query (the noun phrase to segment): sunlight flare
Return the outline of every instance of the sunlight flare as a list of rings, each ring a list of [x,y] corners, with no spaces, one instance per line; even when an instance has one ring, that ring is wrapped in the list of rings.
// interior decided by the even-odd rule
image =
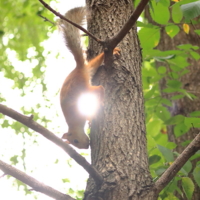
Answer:
[[[83,94],[79,97],[78,102],[78,108],[81,113],[82,114],[86,116],[90,116],[88,117],[94,116],[98,109],[98,107],[99,103],[98,98],[95,94],[90,93],[86,93],[84,94]]]

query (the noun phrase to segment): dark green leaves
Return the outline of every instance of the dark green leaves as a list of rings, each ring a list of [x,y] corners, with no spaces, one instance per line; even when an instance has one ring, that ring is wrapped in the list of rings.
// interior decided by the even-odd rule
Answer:
[[[149,157],[149,165],[151,165],[158,162],[159,160],[160,162],[161,157],[157,155],[152,155],[154,156]]]
[[[149,161],[151,173],[155,181],[173,162],[179,154],[175,150],[176,144],[168,142],[168,130],[173,130],[173,137],[180,137],[186,133],[192,128],[200,128],[200,111],[196,111],[191,113],[184,113],[180,110],[179,105],[181,99],[190,99],[191,105],[197,97],[189,90],[186,83],[182,84],[185,75],[189,72],[188,67],[192,64],[187,61],[193,60],[197,61],[200,59],[199,50],[199,46],[180,41],[178,46],[174,46],[172,50],[164,51],[162,45],[165,45],[166,48],[173,46],[174,40],[179,40],[179,34],[186,34],[190,33],[192,24],[195,25],[200,23],[195,18],[200,15],[200,1],[192,0],[182,0],[178,2],[174,2],[169,6],[170,1],[160,0],[155,0],[150,3],[150,14],[152,23],[144,21],[137,23],[141,28],[139,31],[139,36],[143,50],[142,49],[144,63],[143,61],[142,75],[145,101],[146,121],[148,144]],[[189,173],[193,173],[196,182],[200,183],[199,166],[192,171],[191,161],[187,161],[177,175],[163,191],[160,195],[160,199],[168,200],[173,199],[178,199],[173,195],[176,190],[181,196],[185,195],[187,199],[191,199],[194,189],[194,184],[192,180],[187,177]],[[198,38],[200,34],[200,30],[196,30],[192,33]],[[180,144],[185,147],[191,142],[187,140]],[[184,195],[178,186],[178,182],[182,184]],[[199,158],[200,153],[196,153],[191,159]],[[169,46],[165,43],[169,41]],[[170,38],[173,40],[171,44]],[[163,38],[161,38],[161,32],[162,34]]]
[[[197,2],[194,2],[186,4],[181,5],[181,7],[180,7],[182,12],[183,12],[184,17],[187,19],[189,19],[189,20],[199,16],[200,14],[200,1],[195,1]]]

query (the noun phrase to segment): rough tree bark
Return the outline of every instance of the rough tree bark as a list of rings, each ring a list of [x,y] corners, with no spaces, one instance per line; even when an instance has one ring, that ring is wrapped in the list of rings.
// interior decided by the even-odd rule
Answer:
[[[144,196],[149,192],[148,188],[152,187],[153,183],[148,168],[148,158],[146,148],[146,137],[144,109],[142,88],[141,71],[141,52],[136,30],[134,26],[118,46],[121,50],[121,56],[115,60],[113,66],[106,66],[101,68],[94,79],[94,83],[103,85],[105,89],[105,105],[98,117],[98,121],[94,119],[92,122],[91,133],[91,148],[92,164],[103,176],[105,180],[103,186],[95,185],[93,179],[89,179],[84,199],[90,200],[94,199],[113,200],[150,199],[154,199],[153,192],[148,194],[148,198]],[[87,5],[90,9],[90,17],[88,23],[88,30],[99,38],[103,40],[112,36],[116,33],[129,18],[133,10],[133,4],[131,0],[123,1],[119,1],[113,0],[100,2],[96,0],[87,0]],[[103,49],[95,42],[90,39],[88,54],[89,59],[98,54]]]
[[[200,60],[196,60],[190,57],[187,61],[191,64],[186,68],[190,71],[179,79],[182,82],[183,88],[187,90],[187,92],[194,94],[198,98],[192,100],[187,97],[177,100],[172,100],[172,107],[167,107],[172,116],[179,115],[183,115],[189,117],[189,113],[195,111],[200,110],[200,70],[199,66],[200,64]],[[180,31],[174,38],[170,38],[166,33],[164,28],[161,29],[161,35],[160,42],[156,48],[162,51],[173,50],[177,50],[177,45],[186,44],[191,44],[195,46],[200,46],[200,41],[198,35],[193,31],[200,28],[200,25],[190,26],[190,31],[187,35],[183,30],[182,25],[179,25]],[[186,148],[181,144],[187,140],[191,140],[199,133],[200,129],[194,128],[196,129],[191,129],[185,134],[179,137],[175,137],[174,132],[174,126],[170,125],[171,126],[167,126],[167,132],[169,140],[177,144],[176,151],[180,153]],[[199,200],[200,194],[200,189],[194,180],[195,187],[195,190],[193,195],[192,200]],[[150,23],[156,24],[151,18],[148,7],[145,10],[145,16]],[[167,79],[163,78],[160,82],[160,86],[161,90],[166,88]],[[171,100],[172,95],[167,93],[162,93],[163,97]],[[200,159],[196,159],[192,161],[193,167],[192,172],[197,163]],[[181,200],[185,200],[187,197],[176,194]],[[164,65],[168,68],[163,62],[161,63],[157,62],[157,66]],[[190,178],[193,179],[193,175],[189,174]],[[200,53],[200,50],[197,51]]]

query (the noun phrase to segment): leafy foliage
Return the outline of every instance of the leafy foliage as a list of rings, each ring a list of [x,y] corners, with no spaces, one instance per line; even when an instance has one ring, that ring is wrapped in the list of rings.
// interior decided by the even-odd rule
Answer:
[[[0,69],[4,74],[6,78],[13,80],[13,88],[17,88],[21,89],[21,95],[25,95],[25,91],[23,89],[25,84],[28,88],[35,87],[30,84],[37,80],[41,80],[41,84],[43,87],[43,91],[46,90],[46,86],[41,78],[43,78],[44,69],[42,72],[41,67],[44,66],[45,68],[44,61],[45,59],[43,55],[44,50],[41,42],[48,38],[48,33],[53,30],[49,30],[49,24],[43,22],[42,18],[38,16],[45,14],[46,18],[52,19],[53,15],[46,11],[46,9],[37,1],[29,1],[27,0],[23,2],[19,0],[15,1],[10,0],[6,1],[0,1],[0,11],[1,13],[0,20],[2,23],[0,25],[0,38],[1,42],[0,47]],[[13,63],[16,63],[16,57],[18,60],[18,65],[22,65],[19,67],[14,66]],[[24,73],[28,71],[32,73]],[[27,71],[27,66],[29,68]]]
[[[200,14],[200,1],[195,1],[197,2],[194,2],[186,4],[181,5],[181,8],[180,6],[182,13],[183,11],[183,15],[186,19],[190,19],[189,20],[199,16]]]
[[[173,125],[175,138],[187,133],[192,127],[199,128],[200,126],[200,112],[196,111],[191,113],[186,116],[180,115],[171,116],[170,112],[177,110],[173,102],[183,98],[188,98],[192,100],[196,98],[193,94],[187,92],[183,87],[180,78],[185,74],[189,72],[187,68],[189,66],[188,57],[196,60],[200,59],[199,55],[196,51],[200,47],[189,44],[182,44],[178,46],[176,50],[160,51],[154,49],[160,41],[160,35],[161,31],[165,31],[170,38],[174,38],[181,30],[181,24],[187,23],[188,26],[190,26],[188,19],[195,21],[194,18],[200,15],[197,6],[194,9],[194,5],[198,5],[200,1],[193,1],[183,0],[172,5],[171,6],[170,1],[162,0],[158,1],[152,1],[150,7],[151,8],[150,13],[153,20],[154,24],[145,21],[137,23],[140,28],[139,32],[139,36],[143,51],[143,65],[142,74],[145,103],[148,146],[150,170],[155,182],[163,172],[168,168],[178,155],[178,153],[174,151],[176,144],[168,141],[166,126]],[[194,183],[188,176],[192,169],[191,161],[188,161],[182,168],[177,175],[161,193],[159,199],[167,200],[168,199],[179,199],[173,195],[176,190],[180,194],[182,194],[177,182],[181,182],[184,193],[188,199],[191,199],[194,191]],[[159,85],[159,81],[164,77],[166,81],[166,87],[161,91],[171,95],[171,99],[166,99],[161,96],[161,92]],[[199,182],[199,168],[198,164],[192,172],[194,175],[196,183]],[[155,61],[159,61],[160,66],[155,66]],[[185,141],[184,147],[190,141]],[[195,158],[200,157],[197,153]]]

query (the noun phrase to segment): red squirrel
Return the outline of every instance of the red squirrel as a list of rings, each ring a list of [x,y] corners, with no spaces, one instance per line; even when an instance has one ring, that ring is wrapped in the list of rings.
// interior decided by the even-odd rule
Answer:
[[[102,85],[97,86],[93,86],[90,84],[91,76],[95,74],[97,70],[102,63],[104,59],[104,53],[100,54],[88,62],[84,59],[81,43],[81,38],[79,29],[78,29],[64,20],[59,20],[59,27],[63,33],[66,45],[73,55],[76,62],[76,67],[66,78],[62,86],[60,94],[60,102],[63,113],[65,118],[68,125],[68,132],[63,135],[62,138],[67,140],[67,143],[71,144],[81,149],[87,149],[89,146],[89,140],[88,136],[84,133],[84,127],[87,117],[80,113],[77,107],[77,101],[81,94],[88,92],[96,93],[98,95],[100,102],[103,102],[104,96],[104,89]],[[86,15],[86,9],[83,7],[78,7],[68,11],[65,15],[66,18],[72,21],[77,24],[81,25]],[[112,54],[119,54],[119,48],[115,48]]]

